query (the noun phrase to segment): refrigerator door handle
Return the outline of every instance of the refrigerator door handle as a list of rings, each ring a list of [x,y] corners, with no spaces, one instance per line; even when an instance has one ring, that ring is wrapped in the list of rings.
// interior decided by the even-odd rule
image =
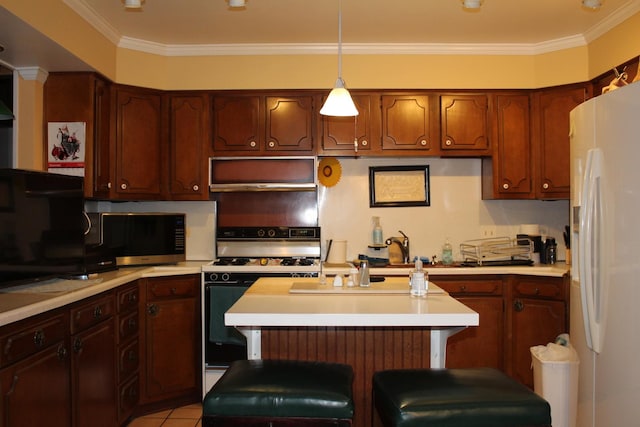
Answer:
[[[602,180],[602,153],[600,149],[592,149],[587,152],[585,172],[582,188],[582,199],[583,205],[580,215],[579,263],[579,269],[581,288],[581,294],[587,346],[597,353],[601,352],[603,347],[605,324],[604,310],[606,297],[606,284],[603,279],[606,263],[600,250],[604,242],[602,233],[603,229],[603,207],[601,190]]]

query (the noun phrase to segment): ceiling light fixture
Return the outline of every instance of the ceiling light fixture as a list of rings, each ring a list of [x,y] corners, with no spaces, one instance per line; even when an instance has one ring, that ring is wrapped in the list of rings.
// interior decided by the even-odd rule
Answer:
[[[235,8],[244,7],[245,7],[245,0],[229,0],[229,7]]]
[[[592,9],[598,9],[602,6],[602,2],[599,0],[582,0],[582,5],[587,8]]]
[[[142,7],[142,1],[144,0],[125,0],[124,4],[126,9],[141,9]]]
[[[482,4],[482,0],[462,0],[463,8],[468,9],[480,9],[480,8]]]
[[[14,116],[12,112],[1,99],[0,101],[0,121],[9,120],[13,120]]]
[[[330,116],[340,116],[342,117],[357,116],[359,113],[348,91],[345,87],[345,83],[342,77],[342,18],[341,7],[342,1],[339,0],[338,27],[338,77],[334,86],[320,111],[320,114]]]

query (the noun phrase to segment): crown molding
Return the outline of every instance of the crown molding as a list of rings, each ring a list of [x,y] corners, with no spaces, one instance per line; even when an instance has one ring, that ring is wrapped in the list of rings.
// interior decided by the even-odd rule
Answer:
[[[584,33],[538,43],[380,43],[343,44],[343,53],[353,55],[526,55],[535,55],[584,46],[618,25],[640,10],[640,1],[630,0],[624,6]],[[195,56],[257,56],[280,55],[321,55],[336,54],[336,43],[324,44],[309,43],[253,44],[165,44],[133,38],[122,35],[82,0],[62,0],[98,31],[118,47],[168,57]]]

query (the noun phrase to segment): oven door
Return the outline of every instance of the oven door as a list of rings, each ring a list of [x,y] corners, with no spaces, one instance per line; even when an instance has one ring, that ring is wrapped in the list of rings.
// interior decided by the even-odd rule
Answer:
[[[204,317],[205,321],[204,328],[205,333],[204,338],[205,368],[227,368],[232,361],[247,359],[246,338],[235,328],[226,326],[224,322],[224,313],[241,297],[251,284],[243,281],[228,283],[204,281]]]

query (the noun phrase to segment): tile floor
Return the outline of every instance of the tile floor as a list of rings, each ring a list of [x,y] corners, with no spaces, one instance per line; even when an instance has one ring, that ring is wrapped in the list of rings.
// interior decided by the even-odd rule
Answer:
[[[158,412],[134,419],[129,423],[128,427],[202,427],[201,419],[202,407],[199,403]]]

